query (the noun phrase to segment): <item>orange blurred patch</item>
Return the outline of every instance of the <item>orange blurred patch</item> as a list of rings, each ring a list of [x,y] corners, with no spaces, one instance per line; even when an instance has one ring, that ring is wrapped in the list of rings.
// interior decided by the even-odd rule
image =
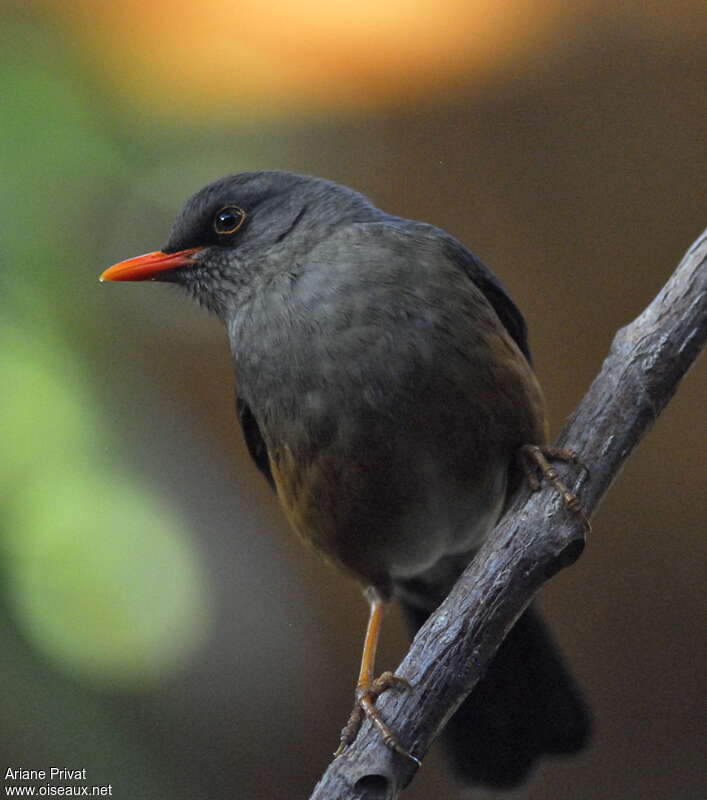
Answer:
[[[225,114],[248,111],[256,115],[337,108],[357,109],[420,98],[483,78],[553,31],[558,0],[512,0],[502,3],[475,0],[269,0],[265,3],[239,0],[202,0],[193,3],[174,0],[119,0],[97,5],[94,0],[41,0],[73,28],[101,69],[131,95],[141,97],[156,109],[183,116],[206,110]]]

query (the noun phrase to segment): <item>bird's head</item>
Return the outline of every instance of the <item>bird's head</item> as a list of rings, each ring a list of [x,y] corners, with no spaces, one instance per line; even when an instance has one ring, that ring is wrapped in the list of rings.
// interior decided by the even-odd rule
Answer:
[[[350,189],[322,179],[279,171],[263,171],[226,176],[206,186],[189,199],[173,224],[168,241],[162,249],[120,262],[104,271],[100,277],[101,281],[165,281],[181,285],[206,307],[216,312],[224,321],[246,301],[258,284],[279,271],[296,269],[298,259],[343,224],[373,220],[381,213],[364,197]]]

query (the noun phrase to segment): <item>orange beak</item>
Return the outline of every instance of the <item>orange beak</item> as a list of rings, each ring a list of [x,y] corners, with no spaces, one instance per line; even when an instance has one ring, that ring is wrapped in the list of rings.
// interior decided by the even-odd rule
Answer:
[[[134,281],[159,280],[159,274],[165,271],[187,266],[194,263],[193,255],[199,252],[204,248],[193,248],[167,254],[159,251],[144,254],[118,263],[105,270],[100,277],[100,281]]]

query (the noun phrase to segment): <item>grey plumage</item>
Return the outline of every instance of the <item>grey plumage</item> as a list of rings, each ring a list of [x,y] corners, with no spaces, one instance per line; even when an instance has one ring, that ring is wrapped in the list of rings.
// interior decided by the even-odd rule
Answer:
[[[514,457],[523,444],[545,442],[545,404],[531,366],[524,319],[498,279],[453,237],[433,226],[384,213],[355,191],[321,179],[273,171],[227,176],[193,195],[175,222],[164,253],[200,248],[186,267],[159,275],[181,285],[222,319],[228,331],[237,381],[237,411],[250,453],[277,494],[294,529],[324,555],[385,598],[397,593],[408,607],[415,627],[439,602],[497,520],[520,478]],[[485,707],[475,706],[473,718],[460,709],[465,728],[455,728],[454,753],[467,779],[499,785],[517,782],[540,753],[576,750],[586,737],[589,722],[582,701],[539,626],[526,621],[512,633],[477,694]],[[230,236],[215,232],[214,215],[229,205],[245,210],[246,224]],[[524,653],[537,675],[516,694],[511,689],[523,669]]]

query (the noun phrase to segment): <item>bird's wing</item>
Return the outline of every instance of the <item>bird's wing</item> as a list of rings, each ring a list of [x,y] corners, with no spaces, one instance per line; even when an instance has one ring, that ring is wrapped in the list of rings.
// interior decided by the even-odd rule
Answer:
[[[274,491],[275,485],[270,466],[267,447],[251,409],[243,399],[236,396],[236,413],[241,426],[249,453],[256,465],[268,482]]]
[[[520,311],[510,297],[504,286],[494,273],[458,242],[450,237],[445,237],[444,249],[448,258],[454,263],[460,266],[484,295],[515,342],[528,361],[532,363],[529,349],[527,327],[524,319]]]

